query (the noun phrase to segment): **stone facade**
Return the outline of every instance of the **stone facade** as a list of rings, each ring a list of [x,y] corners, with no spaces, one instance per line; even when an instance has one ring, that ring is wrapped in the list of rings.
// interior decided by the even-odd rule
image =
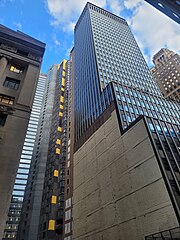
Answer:
[[[122,240],[142,240],[148,235],[152,233],[161,231],[178,226],[178,222],[168,193],[153,149],[144,123],[142,119],[121,136],[117,116],[114,110],[109,119],[97,130],[91,136],[74,154],[74,177],[73,214],[73,240],[81,240],[79,239],[87,240],[111,239]]]
[[[168,49],[164,48],[161,49],[161,50],[156,53],[153,57],[153,59],[154,67],[151,68],[151,72],[165,98],[173,99],[174,100],[180,102],[180,55]]]
[[[42,59],[45,48],[45,44],[29,36],[19,32],[16,32],[1,25],[0,26],[0,201],[1,205],[0,218],[0,238],[1,240],[4,228],[7,214],[12,192],[20,157],[22,148],[30,115],[35,91],[39,74]],[[5,111],[6,107],[11,108],[11,111]]]

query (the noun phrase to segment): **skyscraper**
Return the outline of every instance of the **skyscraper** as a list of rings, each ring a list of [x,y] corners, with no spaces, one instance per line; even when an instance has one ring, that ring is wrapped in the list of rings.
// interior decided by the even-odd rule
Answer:
[[[180,55],[166,48],[162,48],[161,50],[156,53],[153,57],[153,61],[154,65],[150,70],[155,80],[159,86],[165,98],[173,99],[174,100],[180,102]]]
[[[169,17],[173,20],[177,22],[179,25],[180,23],[180,1],[178,0],[157,0],[159,1],[155,0],[144,0],[160,11]]]
[[[1,204],[0,219],[0,238],[2,238],[6,220],[6,218],[16,175],[20,157],[32,107],[32,105],[38,78],[43,55],[45,48],[45,44],[19,31],[16,32],[0,24],[0,200]]]
[[[64,204],[64,197],[65,175],[66,152],[67,138],[67,122],[68,92],[69,84],[67,76],[69,69],[69,61],[63,60],[59,65],[57,73],[55,89],[53,109],[53,113],[52,117],[50,138],[48,150],[46,169],[44,183],[43,193],[39,223],[38,239],[62,239],[63,231]]]
[[[125,20],[113,14],[90,3],[87,3],[75,27],[74,66],[74,94],[75,140],[73,166],[73,223],[72,227],[74,240],[85,239],[125,239],[132,240],[151,239],[158,236],[162,239],[170,236],[176,237],[180,235],[178,227],[180,218],[179,199],[180,201],[179,169],[179,105],[171,101],[165,100],[151,74],[140,50]]]
[[[25,139],[18,169],[14,186],[10,205],[6,223],[6,227],[5,227],[3,239],[16,239],[16,235],[18,227],[21,211],[24,195],[24,193],[27,181],[32,157],[36,134],[37,132],[40,115],[40,113],[43,101],[43,97],[45,93],[46,85],[46,75],[41,73],[39,77],[36,90],[35,95],[33,102],[32,109],[28,126]]]
[[[64,199],[64,209],[63,230],[63,239],[66,240],[71,240],[73,235],[72,230],[72,226],[73,216],[72,211],[73,183],[73,164],[74,142],[74,48],[70,52],[69,68],[67,72],[68,88],[67,87],[68,93],[68,98],[67,96],[68,101],[67,108],[67,120],[66,149],[66,153],[65,174],[65,180]]]
[[[25,192],[23,204],[22,211],[20,218],[20,221],[18,229],[17,239],[36,239],[37,237],[41,203],[44,183],[46,164],[47,160],[48,148],[50,136],[51,122],[53,109],[54,97],[55,88],[58,65],[54,64],[48,71],[47,76],[47,83],[46,87],[45,94],[43,98],[42,108],[40,114],[40,120],[38,126],[38,131],[35,140],[35,145],[33,150],[33,154],[30,167],[29,174],[27,182],[27,186]]]
[[[47,77],[49,83],[48,92],[44,104],[44,110],[42,110],[42,123],[40,123],[41,129],[36,139],[36,145],[37,149],[33,153],[33,157],[25,195],[18,233],[18,239],[62,239],[63,231],[64,207],[64,196],[65,176],[66,158],[67,136],[68,111],[69,71],[70,66],[69,61],[64,60],[58,65],[53,65],[48,72]]]

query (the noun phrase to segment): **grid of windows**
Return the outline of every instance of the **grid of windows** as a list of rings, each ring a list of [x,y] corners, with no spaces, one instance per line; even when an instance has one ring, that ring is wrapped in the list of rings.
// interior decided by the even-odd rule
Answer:
[[[105,88],[111,82],[116,82],[145,91],[157,96],[161,96],[161,93],[157,85],[154,81],[141,52],[125,20],[122,19],[89,3],[88,2],[75,28],[75,49],[74,47],[75,68],[75,143],[79,139],[88,128],[100,115],[110,103],[112,100],[111,87]],[[82,33],[84,37],[82,39]],[[107,89],[109,92],[107,95]]]
[[[155,65],[151,70],[151,72],[153,76],[157,82],[161,90],[165,97],[168,97],[175,100],[180,101],[180,97],[178,93],[178,91],[180,87],[180,55],[176,54],[172,51],[168,50],[170,49],[163,48],[158,53],[157,52],[153,58],[153,61]]]
[[[172,101],[168,101],[161,97],[141,91],[137,89],[130,88],[130,87],[115,83],[112,83],[115,94],[115,97],[117,102],[123,129],[124,129],[140,115],[143,115],[156,118],[160,120],[165,120],[163,121],[171,122],[175,124],[179,124],[180,114],[179,107],[176,103]]]
[[[109,82],[113,81],[121,83],[144,90],[148,90],[148,91],[157,95],[161,95],[158,88],[149,72],[149,69],[139,48],[126,22],[120,22],[115,19],[109,17],[104,14],[100,14],[95,10],[91,9],[90,12],[94,43],[99,75],[102,87],[106,86]]]
[[[180,148],[179,150],[180,142],[180,126],[175,124],[169,123],[165,121],[162,121],[151,118],[147,118],[147,124],[150,130],[150,134],[154,144],[156,148],[156,151],[158,156],[160,168],[161,169],[164,176],[164,179],[169,190],[172,193],[171,198],[174,204],[175,210],[177,214],[178,217],[180,213],[180,166],[179,162],[180,158]]]

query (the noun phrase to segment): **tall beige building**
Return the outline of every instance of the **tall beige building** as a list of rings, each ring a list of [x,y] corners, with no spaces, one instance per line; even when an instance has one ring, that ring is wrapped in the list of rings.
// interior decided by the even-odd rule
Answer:
[[[43,55],[45,48],[45,44],[19,31],[16,32],[0,24],[0,210],[0,239],[2,238],[3,230],[5,225],[6,217],[10,201],[17,170],[22,149],[29,119],[38,78]],[[20,172],[21,179],[24,179],[24,172]]]
[[[153,57],[153,61],[154,65],[150,70],[153,76],[160,88],[165,98],[169,98],[175,100],[179,102],[180,100],[180,55],[166,48],[162,48],[161,50],[156,53]]]

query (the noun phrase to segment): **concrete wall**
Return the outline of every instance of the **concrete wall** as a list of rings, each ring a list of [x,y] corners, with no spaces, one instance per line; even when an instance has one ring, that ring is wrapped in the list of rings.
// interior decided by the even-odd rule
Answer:
[[[142,119],[121,137],[115,110],[111,116],[74,154],[74,184],[73,207],[73,240],[97,240],[101,239],[106,240],[143,240],[146,235],[178,226],[178,222],[161,174],[157,161]]]

